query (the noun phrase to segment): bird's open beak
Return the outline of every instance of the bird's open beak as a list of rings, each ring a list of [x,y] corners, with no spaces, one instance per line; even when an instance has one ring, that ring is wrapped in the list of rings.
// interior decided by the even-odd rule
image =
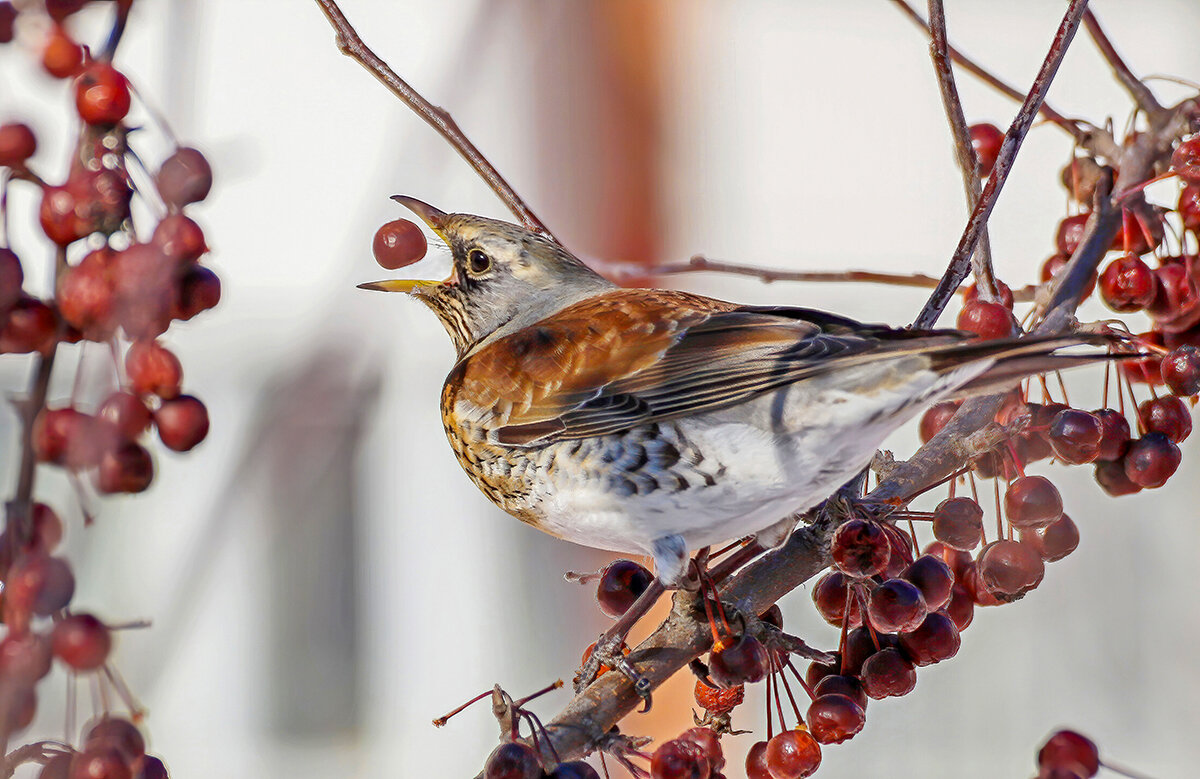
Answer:
[[[445,239],[444,230],[447,218],[447,214],[431,205],[412,197],[404,195],[394,195],[391,199],[411,210],[435,232],[440,237]]]
[[[374,282],[363,283],[356,286],[360,289],[387,292],[402,292],[410,294],[419,294],[426,288],[441,286],[442,282],[432,280],[416,279],[391,279]]]
[[[394,279],[358,284],[358,288],[367,290],[389,292],[402,292],[410,294],[420,294],[425,290],[451,283],[453,279],[442,281],[415,279]],[[448,214],[418,199],[403,195],[394,195],[392,199],[411,210],[441,238],[445,239],[444,230]]]

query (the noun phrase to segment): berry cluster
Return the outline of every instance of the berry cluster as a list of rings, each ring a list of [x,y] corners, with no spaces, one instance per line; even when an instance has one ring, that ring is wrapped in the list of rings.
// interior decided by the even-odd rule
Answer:
[[[25,122],[0,123],[1,220],[9,220],[7,187],[29,185],[41,192],[35,220],[47,240],[41,247],[24,247],[21,252],[0,243],[0,355],[32,356],[37,367],[28,402],[22,405],[25,464],[0,540],[4,635],[0,642],[0,709],[9,735],[29,725],[36,705],[35,684],[49,673],[54,657],[71,673],[97,672],[100,686],[112,687],[133,714],[133,722],[107,714],[86,731],[78,746],[40,754],[43,777],[165,778],[162,761],[146,755],[138,727],[139,708],[110,666],[114,627],[94,615],[69,609],[76,585],[70,564],[55,552],[65,529],[56,511],[33,499],[37,463],[67,470],[83,503],[88,482],[98,494],[139,493],[151,485],[155,469],[147,438],[152,427],[164,447],[184,453],[206,438],[210,421],[203,402],[183,392],[182,363],[160,340],[174,321],[186,321],[218,304],[221,281],[201,260],[208,250],[203,230],[186,211],[209,195],[213,174],[202,152],[178,145],[141,187],[134,176],[142,159],[131,150],[127,117],[137,101],[129,80],[112,62],[132,1],[47,0],[43,3],[0,3],[0,44],[14,40],[14,19],[25,15],[45,17],[20,29],[41,40],[31,41],[48,76],[68,84],[78,127],[63,181],[51,181],[39,173],[37,133]],[[72,344],[80,358],[93,345],[112,362],[117,384],[98,396],[78,381],[69,398],[47,401],[50,374]],[[97,52],[75,40],[71,30],[75,13],[102,13],[114,7],[116,18],[106,44]],[[55,269],[53,289],[42,299],[25,290],[25,263],[44,263],[47,255]],[[153,214],[154,224],[141,224],[143,213]]]

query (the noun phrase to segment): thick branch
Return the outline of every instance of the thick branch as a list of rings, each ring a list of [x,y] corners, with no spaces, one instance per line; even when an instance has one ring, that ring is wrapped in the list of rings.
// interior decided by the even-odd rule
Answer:
[[[978,202],[981,191],[978,164],[948,54],[948,45],[943,0],[929,0],[931,43],[931,56],[935,69],[943,104],[951,130],[969,211],[973,211]],[[998,300],[999,290],[994,275],[989,235],[985,226],[981,234],[977,248],[973,255],[973,267],[977,288],[982,298],[989,301]]]
[[[557,241],[554,236],[513,188],[465,135],[447,112],[441,108],[433,105],[402,79],[364,43],[334,0],[316,0],[337,34],[337,44],[340,51],[355,60],[371,73],[407,106],[432,127],[464,158],[523,225]]]
[[[1084,16],[1083,21],[1090,35],[1097,47],[1110,65],[1119,82],[1131,96],[1137,106],[1149,116],[1161,118],[1164,109],[1152,92],[1141,80],[1134,75],[1120,56],[1100,25],[1093,13],[1089,10]]]
[[[941,281],[914,322],[916,328],[927,328],[933,325],[970,269],[970,258],[1011,169],[1020,146],[1042,104],[1047,91],[1077,30],[1088,0],[1072,0],[1056,33],[1049,51],[1019,112],[1007,131],[996,162]]]

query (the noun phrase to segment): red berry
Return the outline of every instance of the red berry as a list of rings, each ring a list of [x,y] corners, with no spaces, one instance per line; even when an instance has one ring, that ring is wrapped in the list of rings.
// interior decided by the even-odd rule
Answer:
[[[110,125],[121,121],[129,111],[131,103],[131,94],[126,77],[111,65],[102,61],[93,61],[84,70],[77,80],[75,85],[77,110],[81,118],[89,124],[100,125]]]
[[[888,564],[882,574],[885,578],[898,578],[908,565],[914,561],[913,546],[913,540],[909,535],[892,524],[884,522],[882,526],[889,543],[890,551]]]
[[[1063,507],[1060,493],[1049,480],[1041,476],[1025,476],[1014,480],[1009,486],[1005,495],[1005,510],[1009,520],[1014,526],[1024,528],[1039,528],[1047,525],[1061,516]]]
[[[1160,323],[1171,324],[1173,329],[1181,329],[1175,323],[1182,320],[1188,324],[1192,323],[1191,317],[1198,305],[1198,301],[1189,270],[1183,263],[1165,263],[1153,271],[1157,280],[1156,293],[1147,309],[1153,319]]]
[[[1179,443],[1187,438],[1192,430],[1192,420],[1190,410],[1182,400],[1175,396],[1164,396],[1144,401],[1139,407],[1139,417],[1148,431],[1162,433],[1175,443]]]
[[[1118,411],[1108,408],[1101,408],[1091,413],[1100,420],[1102,431],[1100,447],[1096,460],[1109,461],[1118,459],[1122,456],[1131,438],[1131,430],[1128,420]]]
[[[44,552],[49,552],[56,548],[63,538],[63,528],[62,521],[51,507],[43,503],[38,502],[33,504],[31,512],[32,528],[33,532],[28,548]]]
[[[806,670],[805,676],[805,680],[809,687],[814,689],[823,679],[833,675],[839,675],[841,672],[841,661],[840,652],[833,652],[834,658],[829,664],[821,663],[815,661],[811,662]]]
[[[926,546],[924,553],[941,558],[954,574],[956,580],[960,579],[967,566],[971,563],[972,557],[968,552],[951,547],[940,541],[934,541]]]
[[[752,745],[747,754],[746,763],[746,773],[747,779],[773,779],[770,773],[767,765],[766,754],[768,742],[764,741],[759,741]]]
[[[873,634],[867,625],[848,631],[842,650],[843,656],[842,667],[834,672],[860,676],[865,661],[878,652],[880,648],[885,648],[898,646],[898,641],[895,635],[878,633]]]
[[[221,297],[221,284],[219,278],[211,269],[197,265],[192,265],[184,272],[179,281],[178,307],[173,313],[175,318],[186,321],[200,313],[216,306]]]
[[[823,677],[816,685],[810,685],[816,697],[833,694],[843,695],[856,703],[864,710],[867,706],[869,699],[858,678],[851,676],[835,674]]]
[[[87,234],[76,216],[76,196],[67,185],[57,186],[46,185],[43,189],[43,193],[39,211],[39,219],[43,231],[49,239],[59,246],[65,246]]]
[[[36,352],[48,354],[57,340],[58,319],[53,310],[42,301],[29,297],[22,297],[8,309],[7,314],[0,322],[0,354],[7,353],[20,354]]]
[[[1200,136],[1195,136],[1181,141],[1172,154],[1170,168],[1181,179],[1189,184],[1200,184]]]
[[[22,730],[30,725],[36,713],[37,699],[32,685],[18,680],[0,682],[0,726],[7,732],[11,733]]]
[[[731,688],[744,684],[761,681],[770,669],[770,657],[765,647],[755,638],[743,633],[734,643],[723,647],[714,648],[710,655],[709,665],[710,677],[720,688]]]
[[[50,642],[45,636],[30,632],[9,632],[0,643],[0,678],[8,680],[16,680],[31,684],[46,676],[50,670],[52,660]]]
[[[921,624],[928,612],[927,604],[920,590],[912,582],[902,579],[888,579],[874,588],[869,597],[867,614],[871,624],[877,630],[884,633],[899,633],[913,630]]]
[[[70,451],[84,445],[82,439],[90,430],[90,417],[72,407],[53,409],[42,409],[35,418],[32,430],[32,442],[35,455],[39,462],[67,465]]]
[[[1194,232],[1200,231],[1200,184],[1187,184],[1180,193],[1177,209],[1185,228]]]
[[[182,264],[196,261],[208,250],[202,230],[195,221],[182,214],[173,214],[166,217],[156,226],[150,243],[160,250],[168,260]]]
[[[864,688],[871,698],[879,700],[889,697],[899,697],[907,694],[915,688],[916,674],[913,665],[898,648],[890,647],[875,653],[864,662],[861,674]]]
[[[984,340],[993,340],[1012,336],[1018,332],[1019,326],[1011,310],[998,303],[991,303],[980,300],[972,300],[965,304],[959,314],[957,321],[958,329],[975,334]]]
[[[1097,462],[1094,476],[1097,482],[1108,495],[1115,497],[1133,494],[1141,491],[1143,487],[1130,479],[1126,473],[1124,456],[1114,461]]]
[[[74,752],[57,753],[46,762],[37,776],[37,779],[71,779],[71,769],[74,758]]]
[[[386,269],[394,270],[415,263],[425,256],[427,249],[427,241],[421,229],[413,222],[403,219],[398,219],[382,225],[375,234],[372,247],[374,256],[378,264]]]
[[[605,568],[597,586],[596,599],[602,611],[611,618],[617,619],[626,612],[653,581],[653,575],[644,566],[629,560],[617,560]]]
[[[125,365],[130,385],[134,392],[144,395],[153,394],[165,399],[175,398],[179,395],[182,378],[182,367],[177,357],[171,352],[153,340],[140,340],[131,344],[126,354]]]
[[[689,740],[676,739],[662,743],[653,754],[650,766],[651,779],[709,779],[711,768],[702,748]]]
[[[10,307],[20,299],[24,279],[23,270],[20,260],[16,254],[7,248],[0,247],[0,317]]]
[[[899,640],[904,653],[918,667],[937,663],[954,657],[962,644],[959,630],[950,616],[941,612],[931,612],[917,629],[900,635]]]
[[[54,25],[47,37],[42,50],[42,64],[45,70],[53,77],[63,79],[74,76],[80,72],[83,64],[83,48],[71,38],[61,26]]]
[[[847,601],[848,585],[852,580],[840,571],[829,571],[817,582],[812,591],[812,598],[822,618],[831,625],[841,627],[845,614]],[[861,625],[861,612],[857,598],[850,597],[850,628]]]
[[[776,734],[768,743],[765,751],[766,763],[772,779],[800,779],[812,775],[821,764],[821,753],[820,746],[810,733],[804,730],[792,730]]]
[[[77,613],[66,617],[56,623],[51,631],[51,644],[55,656],[74,669],[82,671],[95,669],[104,664],[111,649],[112,640],[109,629],[94,616],[86,613]]]
[[[133,779],[133,773],[130,764],[118,750],[109,746],[94,746],[88,748],[76,755],[71,768],[70,779]]]
[[[1008,285],[1001,281],[995,279],[995,284],[997,288],[998,296],[997,302],[1010,310],[1013,308],[1015,300],[1011,289]],[[964,291],[964,302],[968,302],[979,298],[979,295],[976,284],[970,284]]]
[[[0,5],[0,44],[12,42],[14,35],[15,22],[17,15],[17,10],[9,0],[4,0]]]
[[[5,607],[40,616],[47,616],[66,607],[74,594],[75,579],[70,567],[63,559],[36,552],[20,556],[10,568],[5,581]]]
[[[925,554],[918,558],[901,573],[902,578],[913,583],[921,591],[930,612],[940,609],[948,602],[955,580],[954,574],[942,557],[929,554]]]
[[[1041,282],[1047,282],[1059,275],[1065,267],[1070,258],[1070,254],[1058,252],[1045,260],[1041,266],[1040,277]],[[1082,292],[1082,298],[1086,299],[1091,296],[1095,289],[1098,279],[1098,271],[1093,271]]]
[[[952,549],[969,551],[977,546],[981,540],[983,511],[977,502],[969,498],[955,497],[942,502],[935,510],[933,520],[933,532],[936,539]]]
[[[210,427],[207,409],[201,401],[191,395],[181,395],[163,402],[153,414],[154,422],[161,440],[169,449],[180,452],[189,451],[204,440]]]
[[[972,147],[975,153],[980,176],[986,177],[990,174],[998,157],[1005,133],[991,123],[981,123],[969,126]]]
[[[856,518],[844,522],[835,532],[831,542],[831,555],[838,568],[851,577],[862,577],[875,575],[885,570],[890,559],[891,546],[887,535],[878,523]]]
[[[1048,439],[1055,454],[1063,461],[1070,464],[1081,464],[1091,462],[1098,458],[1102,448],[1104,429],[1102,421],[1097,417],[1087,412],[1074,409],[1065,409],[1056,414],[1050,425]]]
[[[60,22],[81,9],[91,1],[89,0],[45,0],[45,7],[48,15],[54,20]]]
[[[724,689],[707,685],[704,681],[697,679],[694,689],[694,697],[698,705],[714,715],[727,713],[743,702],[744,698],[744,686]]]
[[[1143,488],[1154,488],[1161,487],[1177,469],[1181,460],[1179,447],[1161,432],[1149,432],[1131,444],[1123,459],[1125,473],[1129,480]]]
[[[1162,359],[1160,370],[1163,380],[1174,394],[1184,396],[1193,396],[1200,392],[1200,350],[1195,346],[1185,344],[1174,349]]]
[[[112,252],[105,247],[87,254],[77,266],[67,267],[60,273],[57,290],[57,303],[64,320],[82,333],[86,339],[98,342],[107,341],[116,329],[115,311],[116,294],[110,271]]]
[[[806,720],[814,739],[823,744],[834,744],[846,741],[862,730],[865,723],[865,710],[849,697],[838,694],[827,694],[815,698],[807,711]]]
[[[600,775],[596,770],[586,763],[582,761],[573,761],[569,762],[561,763],[552,771],[546,775],[547,779],[600,779]]]
[[[140,774],[136,779],[168,779],[168,772],[163,762],[160,758],[148,755],[143,759]],[[586,776],[581,779],[591,779]]]
[[[966,629],[972,623],[975,603],[970,591],[963,584],[956,584],[953,589],[951,597],[944,610],[960,632]]]
[[[922,417],[919,428],[919,433],[922,443],[926,443],[944,427],[956,413],[961,404],[959,401],[944,401],[929,408]]]
[[[1090,157],[1078,157],[1062,169],[1060,177],[1061,181],[1075,202],[1085,206],[1090,206],[1093,202],[1096,187],[1105,176],[1112,174],[1112,169],[1107,166],[1102,166]]]
[[[1089,216],[1087,212],[1064,218],[1059,224],[1055,240],[1059,253],[1068,257],[1073,254],[1083,236],[1084,228]]]
[[[1044,564],[1037,549],[1030,545],[1011,540],[1002,540],[988,544],[980,553],[977,563],[977,570],[982,581],[991,593],[1002,600],[1007,601],[1018,599],[1041,582],[1044,575]]]
[[[1061,730],[1052,735],[1038,752],[1038,766],[1043,769],[1062,769],[1074,771],[1086,778],[1095,776],[1099,770],[1100,761],[1097,747],[1091,740],[1076,732],[1068,730]]]
[[[1040,552],[1044,561],[1051,562],[1063,559],[1077,548],[1080,540],[1080,536],[1078,528],[1068,515],[1064,514],[1059,519],[1037,532],[1040,544]]]
[[[7,123],[0,126],[0,167],[23,167],[26,160],[35,153],[37,146],[36,137],[30,127],[23,123]]]
[[[121,437],[127,440],[136,440],[149,428],[152,418],[151,411],[140,397],[130,392],[116,391],[109,395],[97,410],[96,417],[109,426]]]
[[[716,774],[725,766],[725,760],[719,737],[710,727],[694,727],[684,732],[678,739],[689,741],[699,746],[709,762],[711,773]]]
[[[130,721],[123,718],[105,715],[93,723],[86,732],[83,747],[85,751],[95,749],[115,749],[128,764],[133,765],[145,755],[145,741],[139,729]]]
[[[1110,262],[1104,270],[1098,282],[1102,299],[1112,310],[1125,313],[1139,311],[1153,303],[1158,290],[1158,284],[1154,272],[1138,256],[1131,254],[1126,254]]]
[[[211,167],[204,155],[196,149],[189,147],[179,147],[164,161],[155,178],[156,186],[165,203],[177,209],[192,203],[203,201],[209,193],[212,183],[212,172]]]
[[[149,452],[141,445],[131,442],[126,442],[104,452],[100,460],[95,479],[96,488],[104,494],[123,493],[136,494],[148,488],[153,478],[153,462]]]

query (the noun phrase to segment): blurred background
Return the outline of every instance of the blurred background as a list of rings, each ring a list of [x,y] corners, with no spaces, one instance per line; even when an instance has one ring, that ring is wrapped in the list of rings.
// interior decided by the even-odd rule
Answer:
[[[517,696],[571,675],[585,646],[606,626],[589,589],[564,582],[562,572],[595,570],[612,557],[545,537],[496,510],[468,483],[444,441],[437,398],[454,353],[438,322],[417,303],[353,288],[384,275],[369,253],[375,227],[407,213],[387,197],[407,193],[449,210],[509,218],[500,203],[440,139],[337,48],[317,4],[274,0],[166,0],[138,3],[116,62],[182,138],[210,155],[217,185],[192,215],[204,226],[225,294],[218,309],[172,328],[164,340],[184,361],[185,389],[209,403],[212,433],[186,457],[157,450],[157,481],[142,497],[104,499],[87,529],[64,478],[46,470],[39,490],[68,520],[68,549],[79,579],[75,603],[115,622],[148,618],[153,628],[121,634],[116,662],[146,708],[150,744],[178,777],[474,776],[497,736],[486,702],[434,730],[429,720],[498,682]],[[650,263],[702,253],[713,258],[795,269],[941,272],[966,218],[961,186],[924,38],[890,3],[802,0],[617,2],[345,0],[342,7],[370,46],[434,103],[444,107],[564,242],[584,258]],[[1184,446],[1183,473],[1161,490],[1116,500],[1105,498],[1085,468],[1048,467],[1083,535],[1079,551],[1049,568],[1043,586],[1015,606],[978,611],[955,661],[920,671],[913,695],[871,704],[866,729],[848,744],[827,749],[819,776],[1022,777],[1032,775],[1037,746],[1054,727],[1071,726],[1097,739],[1104,757],[1151,777],[1194,776],[1200,745],[1188,736],[1200,694],[1195,574],[1199,456],[1194,439]],[[1033,281],[1067,206],[1057,173],[1072,153],[1068,137],[1051,126],[1034,127],[991,222],[999,275],[1014,287]],[[951,41],[1023,91],[1040,65],[1065,4],[1048,0],[948,1]],[[1092,6],[1135,72],[1200,79],[1200,6],[1189,0],[1095,0]],[[868,286],[772,283],[700,274],[668,281],[734,300],[819,307],[861,319],[905,324],[924,301],[924,291]],[[63,159],[73,132],[68,87],[41,74],[34,51],[40,31],[26,28],[17,44],[0,48],[0,119],[23,118],[38,130],[46,168]],[[1125,127],[1131,106],[1082,31],[1048,98],[1064,114]],[[625,731],[671,738],[690,724],[690,678],[663,690],[652,715],[626,719]],[[960,73],[967,120],[1008,125],[1016,106]],[[781,602],[790,631],[832,648],[837,634],[816,616],[805,589]],[[39,251],[29,194],[15,189],[9,205],[13,245],[26,256]],[[1075,404],[1099,403],[1101,373],[1080,371],[1069,384]],[[102,352],[82,364],[85,395],[101,397],[108,388]],[[62,734],[63,712],[47,690],[32,733]],[[15,481],[14,417],[5,408],[0,476]],[[28,363],[5,357],[0,368],[5,394],[24,386]],[[153,164],[168,152],[162,133],[149,129],[133,144]],[[761,732],[761,698],[752,690],[733,724]],[[69,394],[80,349],[67,349],[51,397]],[[99,8],[76,19],[81,39],[97,40],[109,13]],[[443,277],[447,258],[435,250],[412,273]],[[562,690],[533,707],[547,720],[568,701]],[[733,766],[758,736],[725,739]],[[916,446],[912,428],[888,442],[901,458]],[[1164,101],[1180,98],[1183,86],[1154,82]],[[45,293],[46,278],[28,270],[31,291]]]

